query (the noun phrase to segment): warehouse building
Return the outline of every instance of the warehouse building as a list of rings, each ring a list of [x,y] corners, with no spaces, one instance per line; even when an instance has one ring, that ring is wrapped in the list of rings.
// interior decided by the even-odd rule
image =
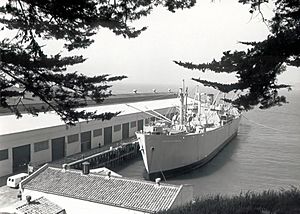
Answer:
[[[121,112],[118,116],[106,121],[97,120],[91,121],[82,121],[73,126],[67,126],[60,120],[59,116],[52,112],[46,113],[40,113],[38,117],[33,116],[25,113],[22,118],[18,119],[13,115],[4,115],[0,116],[0,177],[14,173],[26,168],[29,163],[37,165],[57,160],[70,155],[82,152],[118,141],[125,140],[134,136],[136,131],[143,129],[144,125],[155,118],[156,112],[166,115],[170,117],[173,111],[175,106],[179,104],[177,99],[169,96],[164,96],[167,98],[148,101],[142,101],[131,103],[123,103],[86,107],[85,110],[93,112],[96,111],[99,113],[108,112]]]

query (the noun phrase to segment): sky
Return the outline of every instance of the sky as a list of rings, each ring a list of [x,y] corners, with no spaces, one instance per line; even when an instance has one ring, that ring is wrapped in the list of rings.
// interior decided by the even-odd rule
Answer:
[[[239,50],[247,48],[247,46],[239,44],[238,41],[259,41],[264,39],[269,34],[267,26],[263,23],[260,15],[254,14],[253,16],[249,13],[250,5],[242,5],[236,0],[202,0],[197,2],[196,6],[191,9],[180,10],[175,13],[171,13],[164,8],[155,8],[150,15],[137,21],[132,23],[132,26],[141,27],[146,26],[149,28],[141,34],[138,38],[132,39],[127,39],[120,36],[116,36],[109,30],[101,29],[95,37],[95,43],[85,50],[78,52],[88,58],[86,62],[72,68],[89,75],[93,75],[101,73],[106,73],[114,75],[127,75],[128,79],[122,81],[120,85],[143,84],[180,85],[183,79],[189,84],[197,84],[190,80],[192,77],[218,81],[226,83],[234,82],[236,79],[234,74],[216,74],[209,72],[192,71],[181,67],[175,64],[173,60],[187,61],[197,63],[208,62],[215,58],[218,59],[222,56],[223,51],[232,50]],[[290,69],[278,78],[280,82],[292,84],[300,82],[300,72],[296,72],[296,69]],[[263,9],[265,17],[272,14],[272,7],[265,5]]]
[[[138,38],[130,39],[121,36],[117,36],[112,32],[106,29],[100,29],[98,33],[94,38],[95,42],[91,46],[86,49],[82,49],[69,53],[82,55],[88,59],[84,63],[71,67],[70,71],[78,71],[87,75],[111,74],[112,75],[125,75],[129,77],[121,82],[115,84],[119,90],[123,88],[130,91],[129,86],[134,85],[158,85],[158,87],[173,85],[181,85],[184,78],[187,85],[197,85],[191,78],[198,78],[226,83],[231,83],[236,81],[235,74],[216,74],[209,72],[192,71],[176,65],[172,60],[185,61],[196,63],[210,62],[214,58],[217,60],[221,57],[223,52],[229,50],[240,50],[248,47],[237,42],[242,41],[259,41],[265,39],[269,32],[267,26],[263,23],[260,15],[254,14],[252,17],[249,12],[250,6],[238,3],[238,0],[198,0],[197,4],[191,9],[178,10],[177,12],[173,13],[164,8],[159,7],[154,9],[150,15],[130,24],[137,28],[146,26],[149,28],[141,34]],[[278,78],[280,83],[295,84],[300,84],[300,73],[294,68],[290,68]],[[263,12],[266,17],[272,15],[272,5],[264,5]],[[57,47],[50,42],[46,48],[52,51],[59,51],[59,44]]]

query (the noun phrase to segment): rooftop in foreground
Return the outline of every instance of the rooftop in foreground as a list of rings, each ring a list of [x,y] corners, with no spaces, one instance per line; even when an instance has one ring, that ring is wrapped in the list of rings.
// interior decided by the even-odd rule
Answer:
[[[104,176],[99,174],[90,173],[84,176],[80,170],[66,170],[45,166],[39,170],[34,174],[23,181],[22,188],[35,191],[88,201],[103,204],[151,213],[163,210],[169,209],[172,204],[181,190],[182,186],[162,183],[160,184],[153,182],[129,178],[113,177]]]
[[[15,209],[19,212],[17,213],[28,214],[60,214],[65,213],[63,208],[60,207],[47,199],[43,197],[41,197],[20,206]]]

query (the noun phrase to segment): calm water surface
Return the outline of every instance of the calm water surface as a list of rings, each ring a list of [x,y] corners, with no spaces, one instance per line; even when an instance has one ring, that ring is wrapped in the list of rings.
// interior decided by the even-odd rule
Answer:
[[[249,112],[245,113],[240,125],[238,136],[227,146],[211,161],[206,165],[197,170],[175,177],[166,181],[175,184],[190,184],[194,186],[194,196],[201,196],[220,193],[224,195],[239,194],[240,192],[253,191],[258,191],[270,189],[290,188],[292,186],[300,187],[300,90],[288,93],[287,97],[290,103],[280,107],[275,107],[268,110],[262,110],[256,109]],[[144,171],[143,161],[140,159],[117,171],[122,175],[132,177],[141,178]]]

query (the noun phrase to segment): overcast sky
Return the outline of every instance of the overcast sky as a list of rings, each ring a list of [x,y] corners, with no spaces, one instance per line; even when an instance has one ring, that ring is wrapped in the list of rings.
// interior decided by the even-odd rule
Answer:
[[[192,71],[181,67],[172,62],[175,60],[188,61],[196,63],[208,62],[215,58],[218,60],[222,55],[223,51],[248,48],[237,41],[257,41],[265,39],[269,32],[266,26],[262,21],[261,16],[256,14],[252,17],[249,11],[249,5],[242,5],[236,0],[198,0],[196,6],[191,9],[180,10],[175,13],[171,13],[164,8],[155,8],[149,16],[132,23],[132,26],[139,27],[149,27],[138,38],[132,39],[127,39],[122,36],[117,36],[111,31],[104,29],[100,29],[98,34],[94,37],[95,41],[89,48],[77,51],[72,53],[81,54],[89,60],[79,65],[74,66],[69,70],[75,70],[88,75],[110,74],[115,75],[127,75],[128,79],[121,81],[121,85],[139,84],[174,85],[180,85],[183,78],[189,84],[197,84],[189,80],[193,77],[223,82],[227,83],[235,81],[234,74],[215,74],[211,72],[203,73],[199,71]],[[293,68],[283,74],[279,77],[280,82],[285,83],[294,84],[300,82],[300,72]],[[264,5],[263,9],[264,15],[272,14],[272,7]],[[54,47],[51,43],[47,48],[51,49]]]
[[[261,20],[261,16],[254,14],[252,18],[249,9],[249,5],[245,5],[239,4],[237,0],[217,0],[213,2],[210,0],[202,0],[197,2],[196,6],[191,9],[182,10],[172,13],[163,8],[155,8],[151,15],[131,24],[138,27],[147,26],[149,28],[137,38],[133,39],[126,39],[121,36],[116,36],[111,32],[107,30],[100,30],[95,38],[96,42],[87,49],[79,52],[89,59],[86,62],[73,68],[87,74],[93,74],[106,73],[116,75],[124,74],[128,76],[128,79],[122,81],[122,84],[142,83],[147,84],[180,84],[182,79],[186,79],[187,83],[193,77],[226,82],[231,82],[235,81],[234,75],[220,74],[222,75],[216,75],[211,72],[204,73],[185,69],[173,63],[173,60],[191,61],[195,63],[208,62],[214,58],[218,59],[222,56],[222,52],[228,50],[243,49],[247,47],[238,43],[238,41],[256,41],[264,39],[268,34],[268,30],[265,24]],[[278,79],[282,82],[293,83],[300,82],[300,73],[293,69],[293,72],[287,72]],[[264,12],[265,16],[272,13],[272,6],[264,6]]]

